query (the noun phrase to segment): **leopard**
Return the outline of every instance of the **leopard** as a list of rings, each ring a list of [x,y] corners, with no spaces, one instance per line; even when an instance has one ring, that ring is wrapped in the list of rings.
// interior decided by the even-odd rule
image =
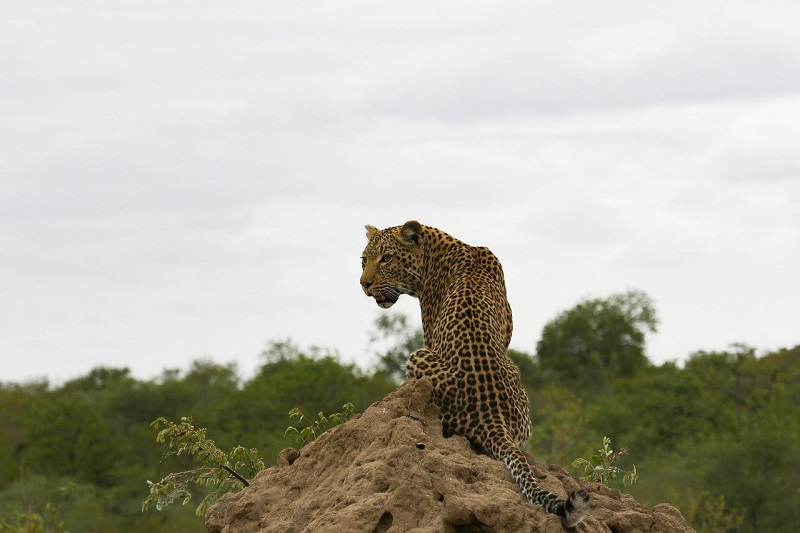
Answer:
[[[568,529],[583,521],[590,508],[589,494],[583,489],[575,490],[565,499],[542,488],[522,448],[531,434],[528,396],[521,382],[520,371],[507,355],[513,329],[511,308],[508,301],[503,269],[499,260],[488,248],[471,246],[438,229],[411,221],[381,230],[366,224],[367,244],[361,256],[362,268],[360,282],[363,292],[385,310],[396,303],[402,294],[419,299],[422,317],[424,347],[409,355],[406,368],[406,380],[429,378],[433,385],[433,399],[441,414],[442,427],[444,436],[461,435],[474,447],[504,464],[528,501],[559,517]]]

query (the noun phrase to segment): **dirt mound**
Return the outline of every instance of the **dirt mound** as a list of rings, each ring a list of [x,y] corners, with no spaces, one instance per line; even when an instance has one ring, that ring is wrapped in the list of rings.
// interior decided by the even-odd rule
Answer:
[[[326,433],[297,453],[293,448],[282,451],[277,465],[258,474],[248,489],[223,497],[209,509],[206,515],[206,525],[210,533],[289,532],[390,532],[564,532],[560,518],[526,502],[510,475],[500,463],[486,456],[474,453],[464,437],[442,437],[438,410],[432,402],[432,387],[428,379],[404,384],[399,389],[355,419]],[[541,484],[549,490],[564,496],[581,486],[590,493],[592,507],[588,516],[573,531],[613,533],[677,533],[693,531],[674,507],[664,504],[651,509],[638,503],[631,497],[598,484],[580,482],[556,466],[545,467],[532,460]]]

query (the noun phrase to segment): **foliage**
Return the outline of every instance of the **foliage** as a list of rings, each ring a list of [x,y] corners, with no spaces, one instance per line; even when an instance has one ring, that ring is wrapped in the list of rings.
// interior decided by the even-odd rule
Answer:
[[[31,463],[38,465],[40,473],[61,476],[71,476],[78,480],[91,480],[102,486],[107,486],[112,483],[111,472],[111,461],[114,455],[114,444],[107,424],[97,405],[81,397],[59,395],[53,397],[51,401],[39,407],[25,423],[28,437],[27,457]]]
[[[27,495],[24,509],[12,509],[6,517],[0,517],[0,533],[56,533],[65,531],[65,526],[60,507],[65,500],[71,495],[75,488],[75,483],[67,482],[55,491],[47,489],[49,498],[57,497],[59,501],[58,505],[49,500],[43,502],[39,502]]]
[[[614,399],[599,399],[611,431],[638,450],[648,450],[639,466],[648,473],[647,480],[631,490],[633,495],[651,504],[668,501],[677,505],[698,531],[724,531],[728,522],[714,515],[723,503],[728,515],[744,517],[732,531],[754,533],[762,531],[800,531],[800,499],[797,491],[796,472],[800,470],[800,405],[797,395],[800,390],[800,346],[760,356],[752,348],[734,344],[729,351],[695,353],[682,370],[672,363],[648,369],[614,386]],[[700,496],[710,501],[704,503],[696,501]]]
[[[0,518],[0,533],[55,533],[65,531],[64,524],[59,515],[59,511],[58,506],[48,501],[41,505],[39,509],[35,510],[31,509],[22,512],[16,509],[12,510],[10,516],[6,518]]]
[[[308,422],[308,425],[299,428],[290,425],[285,432],[286,435],[295,435],[297,442],[303,446],[316,439],[327,430],[344,423],[348,421],[352,418],[354,411],[354,405],[348,402],[342,406],[342,411],[325,416],[322,411],[319,412],[316,419],[312,421],[298,408],[293,408],[289,413],[290,418],[296,418],[299,425]]]
[[[672,363],[666,363],[660,366],[643,369],[635,377],[618,380],[609,387],[610,393],[596,396],[592,403],[600,414],[589,421],[589,426],[596,432],[614,435],[636,450],[649,450],[653,453],[673,451],[687,436],[702,436],[727,426],[727,414],[717,409],[704,395],[703,385],[693,375],[682,370]]]
[[[236,492],[249,485],[248,479],[238,472],[243,470],[246,476],[252,477],[266,467],[255,448],[247,449],[241,446],[235,446],[228,455],[218,448],[213,440],[206,438],[206,428],[194,428],[191,418],[183,417],[176,423],[160,417],[150,425],[156,429],[159,425],[167,426],[157,434],[156,442],[167,443],[169,450],[167,456],[174,454],[179,455],[183,453],[196,456],[196,460],[207,465],[192,470],[169,474],[159,482],[153,483],[148,480],[149,496],[142,504],[142,512],[155,502],[157,510],[161,510],[180,498],[184,506],[192,497],[188,487],[193,483],[209,487],[210,492],[202,501],[195,511],[199,515],[203,515],[208,507],[225,493]]]
[[[513,348],[509,348],[506,354],[518,368],[520,371],[522,384],[529,392],[537,391],[542,387],[547,385],[545,377],[537,360],[530,354]]]
[[[534,456],[552,463],[561,464],[569,458],[587,449],[595,436],[589,425],[597,411],[596,407],[584,402],[573,392],[559,387],[548,386],[534,392],[531,403],[532,415],[532,433],[528,444]]]
[[[727,503],[724,494],[712,495],[706,491],[696,495],[689,489],[691,496],[681,510],[687,521],[693,524],[698,533],[725,533],[738,530],[745,524],[745,512],[740,508],[733,508]]]
[[[50,531],[63,522],[63,530],[102,533],[206,531],[193,506],[172,505],[164,512],[142,512],[142,479],[164,479],[170,471],[188,472],[201,466],[220,469],[214,464],[197,464],[195,455],[173,449],[168,461],[162,462],[163,450],[153,444],[153,429],[148,425],[159,416],[178,421],[184,415],[213,430],[216,448],[228,451],[240,443],[258,447],[264,460],[272,463],[280,450],[294,444],[295,435],[286,435],[286,413],[295,406],[303,413],[336,413],[349,400],[359,412],[397,387],[380,358],[401,341],[422,333],[406,320],[405,327],[373,344],[375,366],[367,370],[342,362],[335,351],[278,341],[267,344],[261,364],[243,379],[235,365],[198,360],[185,369],[167,369],[153,379],[138,379],[126,368],[97,368],[58,386],[43,381],[0,386],[0,523],[18,529],[55,509],[57,514],[47,523]],[[533,425],[532,450],[543,459],[556,463],[583,455],[605,434],[637,451],[636,469],[648,474],[626,490],[648,506],[667,501],[676,505],[699,533],[735,532],[743,533],[800,531],[800,503],[796,472],[800,471],[800,346],[763,353],[739,343],[727,349],[694,352],[684,364],[636,364],[632,370],[606,365],[620,358],[598,352],[596,367],[579,358],[560,362],[510,349],[508,355],[521,369],[523,383],[530,395]],[[583,310],[591,318],[614,315],[603,308]],[[196,499],[202,500],[212,488],[201,485],[192,487]],[[252,476],[228,453],[228,460],[246,479]],[[76,487],[61,498],[57,488],[72,483]],[[637,319],[633,303],[621,313]],[[646,321],[634,323],[644,333],[650,330]],[[315,423],[306,416],[298,431]],[[645,354],[644,338],[638,348]]]
[[[715,495],[722,496],[726,504],[744,511],[744,519],[740,531],[754,532],[787,530],[800,532],[800,492],[797,485],[797,474],[800,470],[800,413],[796,407],[788,412],[784,406],[744,420],[741,426],[728,433],[710,436],[697,454],[699,460],[697,470]]]
[[[630,377],[649,365],[645,352],[645,333],[656,331],[657,321],[655,309],[651,299],[642,291],[630,290],[607,298],[585,299],[573,308],[563,312],[545,325],[540,340],[537,344],[536,355],[542,369],[560,383],[588,393],[595,393],[603,390],[617,378]]]
[[[244,421],[246,434],[252,435],[264,427],[263,419],[281,422],[291,408],[298,407],[304,412],[335,411],[348,402],[352,402],[357,410],[362,410],[394,389],[397,385],[381,373],[365,373],[354,365],[341,363],[336,353],[312,347],[308,354],[289,342],[270,343],[264,353],[265,364],[260,367],[256,375],[243,386],[237,405],[238,412],[230,417]]]
[[[627,449],[623,448],[616,452],[610,448],[611,440],[609,437],[603,437],[603,445],[596,455],[592,455],[589,459],[579,458],[573,461],[572,466],[576,468],[583,468],[585,475],[583,479],[590,481],[599,482],[606,485],[623,473],[623,485],[627,487],[634,484],[638,481],[638,475],[635,464],[630,470],[624,470],[614,464],[619,458],[628,455]]]
[[[0,520],[0,533],[42,533],[61,532],[65,531],[63,521],[58,521],[56,507],[48,501],[40,512],[21,512],[13,510],[11,516]]]

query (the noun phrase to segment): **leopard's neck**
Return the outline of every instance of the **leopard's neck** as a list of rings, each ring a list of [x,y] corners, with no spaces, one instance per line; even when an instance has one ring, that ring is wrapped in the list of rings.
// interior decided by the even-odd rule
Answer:
[[[456,239],[437,229],[425,227],[425,241],[422,253],[422,286],[419,295],[425,341],[428,346],[435,344],[439,332],[434,331],[434,325],[439,319],[449,295],[455,288],[456,283],[468,274],[468,270],[473,267],[471,253],[472,247]]]

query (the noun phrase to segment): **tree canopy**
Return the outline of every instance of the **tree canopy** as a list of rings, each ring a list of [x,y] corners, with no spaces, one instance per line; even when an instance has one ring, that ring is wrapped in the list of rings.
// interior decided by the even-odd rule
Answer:
[[[616,378],[632,376],[649,365],[645,350],[646,332],[656,332],[658,323],[653,302],[643,291],[631,290],[604,298],[585,299],[572,308],[563,312],[545,325],[536,348],[536,356],[543,371],[563,385],[570,385],[579,390],[593,393],[606,388]]]
[[[636,465],[640,483],[625,489],[651,506],[665,501],[676,505],[699,533],[735,532],[743,533],[800,531],[800,500],[797,496],[797,473],[800,469],[800,346],[764,353],[744,344],[690,354],[683,366],[670,362],[654,365],[646,357],[646,337],[657,325],[654,303],[643,292],[629,291],[604,298],[584,299],[546,324],[534,355],[514,348],[507,353],[518,366],[530,397],[533,428],[530,449],[539,459],[568,467],[573,459],[593,454],[605,436],[631,452],[624,460]],[[37,531],[30,521],[39,519],[38,530],[116,532],[205,531],[192,506],[140,512],[147,490],[146,482],[192,466],[185,456],[165,456],[167,450],[156,444],[151,422],[159,417],[192,417],[197,427],[207,427],[220,448],[256,447],[267,462],[273,462],[281,449],[296,444],[284,431],[292,422],[287,413],[297,406],[306,413],[337,412],[349,401],[360,411],[392,391],[402,376],[407,355],[421,346],[422,332],[401,315],[380,314],[375,324],[372,367],[366,369],[343,362],[335,350],[300,346],[286,339],[267,343],[260,366],[245,380],[236,365],[198,359],[187,369],[168,368],[151,380],[136,379],[127,368],[99,367],[58,387],[45,382],[0,384],[0,531]]]

